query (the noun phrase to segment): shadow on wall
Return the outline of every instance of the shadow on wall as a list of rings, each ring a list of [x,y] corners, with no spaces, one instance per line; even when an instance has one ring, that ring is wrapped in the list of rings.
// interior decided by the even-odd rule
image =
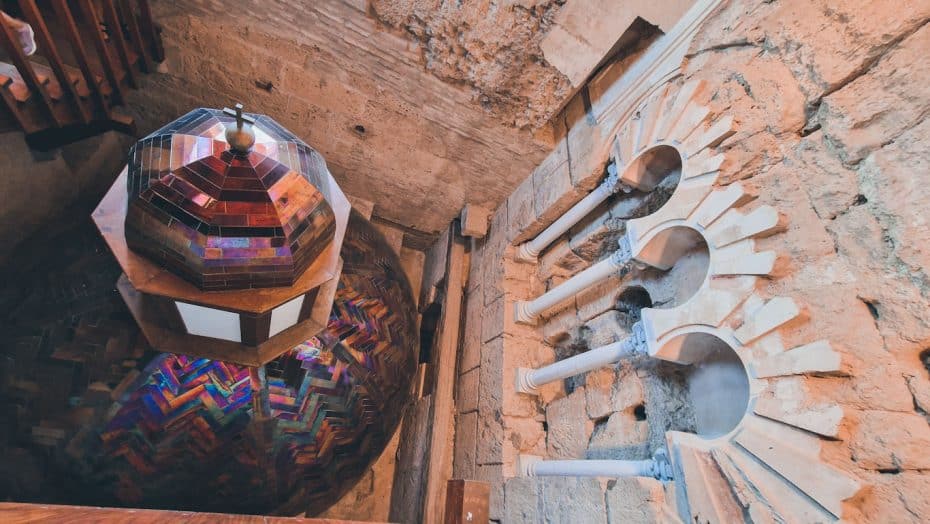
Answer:
[[[5,263],[18,245],[45,225],[68,214],[89,221],[89,213],[125,164],[126,156],[134,138],[112,132],[80,141],[48,152],[38,152],[28,149],[22,132],[0,133],[0,195],[5,195],[0,201],[0,264]]]

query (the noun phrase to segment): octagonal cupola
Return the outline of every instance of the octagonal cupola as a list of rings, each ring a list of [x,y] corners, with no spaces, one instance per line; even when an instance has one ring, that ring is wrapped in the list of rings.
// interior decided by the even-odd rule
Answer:
[[[241,104],[235,110],[195,109],[136,143],[130,151],[127,187],[129,202],[125,223],[126,243],[134,251],[205,290],[228,290],[292,285],[332,241],[336,227],[334,212],[327,199],[329,178],[321,155],[267,116],[243,114]]]

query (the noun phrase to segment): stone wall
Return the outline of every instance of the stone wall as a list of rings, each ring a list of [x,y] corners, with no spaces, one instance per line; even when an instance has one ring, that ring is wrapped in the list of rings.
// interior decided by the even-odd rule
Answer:
[[[494,205],[509,194],[525,172],[542,159],[550,147],[546,127],[535,133],[510,127],[480,106],[468,88],[441,80],[420,66],[421,48],[406,35],[391,30],[368,13],[366,2],[342,0],[300,2],[241,0],[221,3],[204,0],[153,3],[154,16],[162,27],[166,57],[159,74],[147,75],[131,103],[143,134],[198,106],[223,107],[241,101],[248,111],[268,114],[319,151],[345,192],[374,202],[374,215],[430,236],[444,229],[466,203]]]
[[[708,120],[732,114],[737,131],[717,148],[727,156],[717,183],[724,187],[737,181],[758,196],[752,207],[770,205],[784,213],[788,226],[779,234],[756,240],[756,251],[772,250],[780,255],[779,269],[755,288],[759,297],[789,296],[804,307],[804,319],[776,331],[786,346],[827,338],[846,365],[844,372],[775,378],[764,395],[809,400],[822,407],[838,406],[843,416],[833,439],[821,440],[811,456],[859,482],[861,489],[842,506],[844,520],[921,523],[930,515],[926,450],[930,442],[930,374],[926,365],[930,335],[926,214],[930,195],[920,175],[928,170],[930,94],[926,80],[930,75],[920,51],[930,47],[930,6],[924,2],[759,2],[733,0],[720,8],[698,32],[676,81],[705,80],[697,99],[709,108]],[[692,431],[690,408],[675,381],[675,368],[637,360],[545,387],[538,398],[514,392],[514,368],[538,366],[623,336],[641,303],[628,306],[617,295],[619,277],[581,295],[534,328],[513,322],[513,302],[535,296],[603,257],[623,230],[632,203],[649,210],[648,197],[616,196],[548,249],[535,267],[514,260],[517,243],[532,237],[588,192],[604,174],[609,143],[624,115],[598,111],[616,105],[611,85],[625,85],[623,76],[608,72],[593,81],[590,104],[575,100],[560,114],[556,148],[494,213],[488,237],[473,244],[458,382],[455,476],[490,481],[492,519],[504,522],[650,522],[667,518],[683,488],[646,479],[608,481],[518,478],[516,456],[523,452],[551,458],[643,458],[662,441],[665,430]],[[624,286],[643,286],[655,306],[675,305],[706,266],[699,249],[666,274],[627,275]],[[745,487],[706,484],[737,501],[747,501]],[[763,518],[758,506],[747,505],[742,518]]]

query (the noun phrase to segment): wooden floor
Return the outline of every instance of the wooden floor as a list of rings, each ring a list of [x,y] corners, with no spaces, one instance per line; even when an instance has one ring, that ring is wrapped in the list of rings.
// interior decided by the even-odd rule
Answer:
[[[276,524],[295,523],[318,524],[349,524],[355,521],[307,518],[271,517],[251,515],[241,515],[136,509],[104,508],[76,506],[12,503],[0,503],[0,522],[7,524],[42,523],[93,523],[97,524],[122,523],[152,524],[159,523],[216,524]]]

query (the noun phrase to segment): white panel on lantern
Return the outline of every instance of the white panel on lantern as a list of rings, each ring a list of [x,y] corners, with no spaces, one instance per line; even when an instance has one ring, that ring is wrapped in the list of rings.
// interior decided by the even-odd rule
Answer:
[[[225,311],[177,301],[176,305],[187,330],[189,334],[226,340],[241,343],[240,319],[238,313]]]
[[[305,295],[301,295],[273,309],[270,320],[269,337],[273,336],[294,325],[298,322],[300,312],[304,301]]]

